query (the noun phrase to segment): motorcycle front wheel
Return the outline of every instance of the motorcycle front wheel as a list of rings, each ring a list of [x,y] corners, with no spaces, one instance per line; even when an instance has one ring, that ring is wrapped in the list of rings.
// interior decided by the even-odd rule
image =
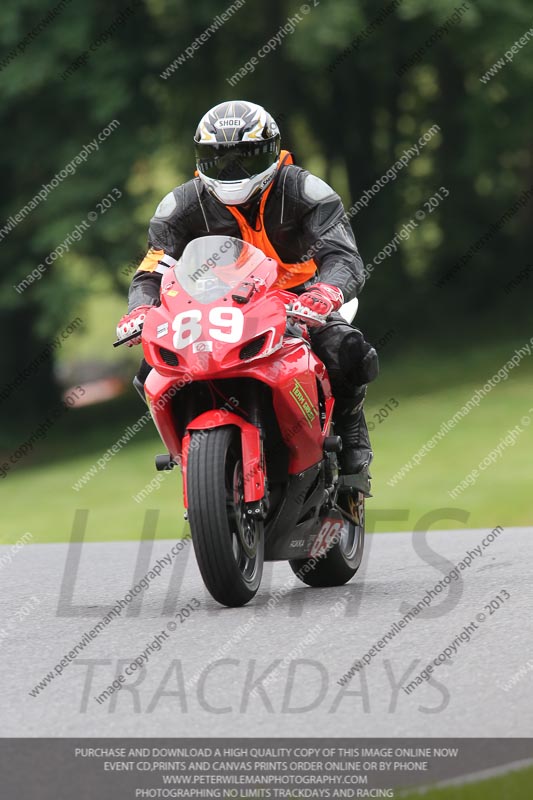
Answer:
[[[212,597],[224,606],[239,607],[250,601],[258,590],[262,576],[264,557],[264,525],[262,520],[255,519],[248,515],[244,500],[244,478],[240,436],[239,430],[232,425],[205,431],[194,431],[191,437],[187,467],[188,515],[196,558],[205,585]]]

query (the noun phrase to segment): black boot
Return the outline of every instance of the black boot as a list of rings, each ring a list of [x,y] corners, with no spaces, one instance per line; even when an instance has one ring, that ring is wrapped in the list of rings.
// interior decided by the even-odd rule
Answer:
[[[363,406],[366,393],[366,386],[353,398],[342,398],[336,399],[334,411],[335,434],[341,436],[343,447],[340,457],[340,468],[343,476],[359,476],[354,486],[369,495],[370,491],[370,477],[369,468],[373,455],[370,443],[368,431],[364,415]]]

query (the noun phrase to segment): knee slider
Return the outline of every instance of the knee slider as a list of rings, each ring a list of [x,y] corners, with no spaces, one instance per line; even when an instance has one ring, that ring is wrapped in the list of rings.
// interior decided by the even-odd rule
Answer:
[[[377,351],[365,340],[361,331],[343,320],[335,320],[312,334],[312,343],[314,351],[325,364],[331,381],[334,395],[351,396],[356,388],[366,385],[377,377],[379,370],[379,361]]]
[[[377,352],[373,346],[366,342],[361,332],[357,329],[352,329],[344,336],[339,353],[339,362],[342,372],[354,382],[358,386],[366,385],[376,379],[379,373],[379,358]]]

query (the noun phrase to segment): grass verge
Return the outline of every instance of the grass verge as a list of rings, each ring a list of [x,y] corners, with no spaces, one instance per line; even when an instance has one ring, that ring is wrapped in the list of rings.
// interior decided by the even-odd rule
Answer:
[[[399,356],[387,350],[383,353],[381,377],[369,389],[366,418],[374,427],[371,436],[375,454],[373,466],[373,497],[367,504],[369,522],[387,509],[404,510],[397,519],[378,523],[375,530],[411,530],[422,516],[436,509],[444,509],[433,528],[461,528],[450,509],[462,509],[468,513],[467,527],[488,527],[531,524],[530,475],[531,429],[520,422],[532,407],[533,360],[529,356],[483,399],[411,472],[393,486],[389,480],[510,357],[524,343],[520,340],[495,346],[464,349],[459,358],[455,352],[428,352],[421,349]],[[1,482],[3,493],[0,543],[15,542],[28,530],[37,542],[68,541],[76,509],[88,509],[87,541],[139,539],[147,509],[159,510],[156,538],[175,538],[182,529],[181,487],[178,472],[155,473],[153,456],[164,450],[157,433],[150,422],[77,492],[73,486],[146,410],[132,392],[127,398],[69,412],[14,472]],[[476,483],[453,500],[448,493],[518,424],[524,429],[513,445],[504,449],[495,463],[481,473]],[[139,503],[134,498],[156,477],[162,478],[150,494]],[[395,406],[386,416],[380,412],[387,404]]]

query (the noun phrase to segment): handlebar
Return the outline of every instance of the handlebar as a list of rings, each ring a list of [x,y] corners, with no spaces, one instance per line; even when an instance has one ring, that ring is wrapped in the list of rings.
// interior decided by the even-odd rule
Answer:
[[[284,304],[287,312],[287,316],[299,321],[305,325],[310,324],[320,327],[326,324],[326,322],[324,318],[320,316],[314,315],[312,311],[307,312],[309,313],[304,313],[293,311],[292,304]]]
[[[288,316],[296,320],[305,325],[310,323],[319,326],[325,325],[325,320],[321,317],[316,316],[311,312],[305,314],[293,311],[292,304],[285,304],[285,308]],[[138,337],[142,332],[143,328],[143,324],[142,323],[136,331],[121,339],[118,339],[112,343],[114,348],[115,348],[125,344],[133,339]]]
[[[114,349],[115,348],[126,343],[131,340],[139,336],[143,328],[143,324],[141,324],[137,330],[126,337],[121,339],[117,339],[113,344]]]

